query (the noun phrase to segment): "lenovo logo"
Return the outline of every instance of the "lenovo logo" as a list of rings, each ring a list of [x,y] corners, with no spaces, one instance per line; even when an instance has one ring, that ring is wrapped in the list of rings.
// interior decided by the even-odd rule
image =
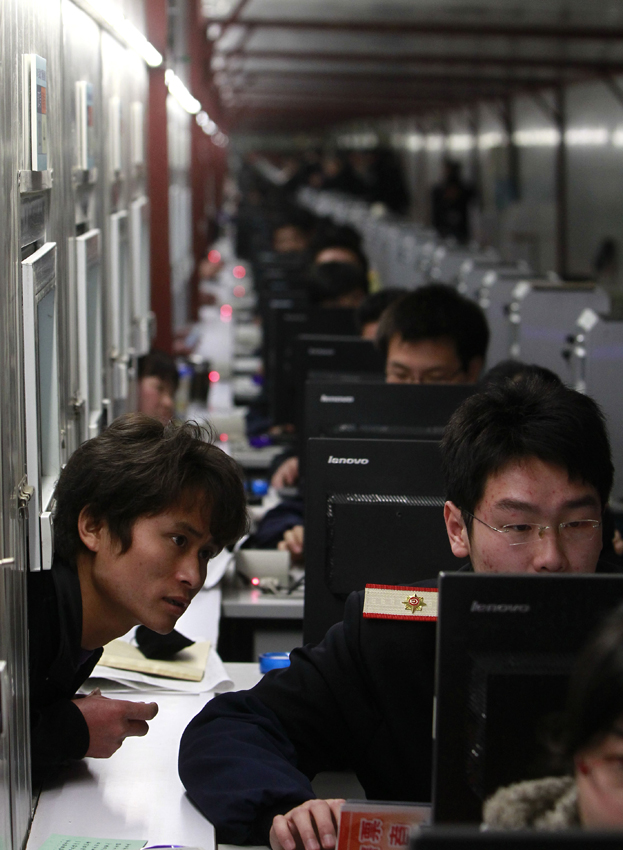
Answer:
[[[520,613],[524,614],[530,612],[531,606],[527,604],[484,603],[480,603],[477,601],[473,601],[470,610],[471,613]]]
[[[370,462],[368,458],[340,458],[334,457],[330,455],[327,462],[331,464],[350,464],[348,465],[357,464],[366,465]]]
[[[352,396],[337,396],[329,395],[322,393],[320,399],[320,403],[354,403],[356,397]]]

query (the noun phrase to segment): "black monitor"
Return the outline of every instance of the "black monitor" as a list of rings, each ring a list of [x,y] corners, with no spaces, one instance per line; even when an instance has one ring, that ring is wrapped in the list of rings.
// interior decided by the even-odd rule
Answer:
[[[295,423],[301,438],[301,449],[304,445],[303,438],[304,427],[305,387],[308,380],[316,381],[331,380],[342,382],[374,381],[377,385],[384,381],[384,359],[373,341],[350,335],[310,334],[301,334],[296,338],[294,350],[294,378],[296,414]]]
[[[623,576],[593,575],[491,575],[456,573],[441,576],[436,667],[436,699],[433,786],[433,820],[436,824],[480,822],[483,802],[499,788],[523,780],[551,775],[553,771],[547,743],[564,706],[569,676],[578,652],[606,613],[623,601]]]
[[[594,850],[616,850],[623,845],[623,834],[619,831],[587,831],[579,829],[573,829],[554,832],[530,830],[482,831],[474,827],[447,827],[439,828],[435,827],[431,829],[421,829],[414,833],[410,845],[410,850]]]
[[[452,570],[459,564],[451,553],[443,517],[444,491],[438,443],[432,441],[335,439],[316,438],[308,440],[306,485],[304,641],[315,643],[321,640],[329,627],[342,619],[345,599],[351,591],[363,589],[367,583],[408,584],[436,576],[440,570]]]
[[[307,382],[306,388],[304,433],[307,438],[320,436],[362,438],[440,439],[451,415],[464,400],[476,391],[476,385],[458,384],[397,384],[362,381],[350,383],[314,379]]]
[[[294,356],[295,341],[298,336],[305,333],[321,334],[358,335],[354,311],[349,309],[307,308],[303,309],[287,310],[275,309],[270,312],[265,326],[267,358],[265,362],[267,373],[267,386],[271,417],[275,423],[293,423],[296,418]]]

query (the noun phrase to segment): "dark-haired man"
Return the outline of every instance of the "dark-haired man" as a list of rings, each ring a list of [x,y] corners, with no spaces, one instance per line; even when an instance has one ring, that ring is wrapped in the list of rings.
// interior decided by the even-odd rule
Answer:
[[[266,676],[253,690],[216,698],[192,721],[181,740],[180,774],[193,800],[215,825],[219,842],[270,844],[276,850],[333,848],[340,801],[315,799],[310,781],[319,771],[353,769],[370,799],[423,801],[430,799],[431,739],[435,643],[435,624],[363,617],[364,592],[348,597],[343,622],[333,626],[319,645],[293,651],[289,668]],[[467,399],[451,418],[442,444],[448,501],[445,506],[447,530],[454,555],[470,560],[464,568],[478,572],[595,572],[601,552],[601,518],[612,484],[612,462],[603,418],[594,401],[569,389],[532,379],[505,382]]]
[[[386,361],[386,380],[391,383],[473,383],[477,381],[483,366],[489,339],[489,331],[483,311],[476,303],[462,296],[453,288],[440,284],[430,284],[415,291],[392,303],[381,318],[377,334],[377,343]]]
[[[55,557],[51,571],[29,573],[28,596],[32,760],[34,777],[39,778],[69,758],[109,757],[129,735],[146,735],[148,721],[155,716],[157,705],[108,699],[95,692],[81,699],[75,695],[100,658],[103,645],[141,623],[162,635],[171,631],[205,581],[208,560],[243,534],[246,527],[245,497],[238,466],[218,448],[206,441],[202,428],[192,423],[165,426],[143,414],[129,414],[115,421],[104,433],[82,445],[68,460],[55,489]]]

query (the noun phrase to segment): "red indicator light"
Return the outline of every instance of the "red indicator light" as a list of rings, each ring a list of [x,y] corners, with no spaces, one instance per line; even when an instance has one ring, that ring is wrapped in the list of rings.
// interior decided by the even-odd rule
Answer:
[[[208,254],[208,261],[215,264],[221,261],[221,255],[219,251],[215,249],[211,249]]]
[[[211,372],[210,370],[208,377],[210,382],[218,382],[220,379],[220,375],[218,371],[214,370],[212,370]]]
[[[251,584],[255,586],[259,586],[260,582],[260,579],[257,577],[253,577],[251,580]]]
[[[246,290],[244,286],[239,284],[234,287],[233,292],[234,296],[240,298],[244,296],[246,292]]]
[[[233,276],[238,279],[243,279],[246,275],[246,271],[244,266],[239,265],[234,267],[233,272]]]
[[[221,433],[219,436],[220,441],[223,442],[227,442],[228,440],[228,434],[226,433]]]
[[[223,304],[220,309],[221,316],[224,317],[229,317],[233,314],[233,309],[231,305],[227,304]]]

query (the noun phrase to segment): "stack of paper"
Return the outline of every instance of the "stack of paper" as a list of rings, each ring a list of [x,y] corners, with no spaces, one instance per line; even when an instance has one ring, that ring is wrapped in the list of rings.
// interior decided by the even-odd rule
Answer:
[[[96,686],[106,693],[128,690],[151,690],[197,694],[212,691],[225,691],[233,688],[233,683],[227,674],[220,658],[208,641],[200,641],[178,653],[173,661],[165,661],[146,658],[137,647],[125,640],[114,640],[104,648],[104,653],[92,673],[91,677],[81,690],[87,692]]]

